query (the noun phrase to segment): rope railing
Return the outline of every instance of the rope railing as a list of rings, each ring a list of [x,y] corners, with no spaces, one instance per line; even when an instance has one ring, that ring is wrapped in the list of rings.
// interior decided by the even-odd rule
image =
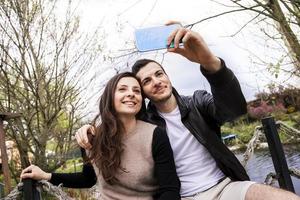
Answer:
[[[38,182],[39,187],[43,189],[43,191],[44,191],[52,195],[58,199],[61,200],[74,200],[74,199],[68,196],[62,189],[62,184],[58,185],[60,186],[55,186],[47,181],[43,180],[42,180]]]
[[[67,193],[63,191],[62,184],[61,184],[58,186],[56,186],[47,181],[43,180],[35,182],[35,186],[39,192],[45,192],[50,195],[54,197],[59,200],[74,200],[74,198],[71,198]],[[18,199],[18,197],[22,196],[23,191],[23,187],[24,183],[22,182],[21,182],[4,198],[0,198],[0,200],[14,200]],[[91,188],[90,188],[88,193],[90,194],[91,198],[88,199],[99,199],[100,197],[101,196],[99,191],[97,185],[96,185]]]
[[[270,185],[274,185],[275,181],[278,181],[278,176],[275,174],[277,173],[271,172],[268,174],[267,175],[265,179],[264,184]],[[295,168],[289,168],[289,173],[290,175],[295,177],[299,179],[300,179],[300,170]]]
[[[281,158],[277,157],[281,152],[279,150],[280,148],[276,146],[280,144],[280,140],[278,136],[277,130],[284,134],[288,136],[287,142],[298,142],[300,137],[300,131],[286,124],[281,121],[274,122],[274,120],[270,118],[262,119],[264,126],[256,126],[252,137],[248,143],[246,150],[243,155],[243,159],[241,162],[244,168],[249,160],[254,153],[254,151],[262,140],[268,139],[269,147],[270,151],[272,150],[271,154],[275,169],[277,173],[271,172],[267,175],[263,184],[272,185],[278,180],[280,186],[290,191],[294,192],[293,184],[289,176],[293,176],[300,179],[300,170],[295,168],[289,168],[286,165],[285,169],[276,167],[277,165],[281,165],[279,161],[284,162],[280,159],[285,156],[282,149],[282,154]],[[274,155],[274,148],[279,152],[275,152],[275,158]],[[276,144],[276,136],[278,141],[277,145],[273,145]],[[262,134],[264,130],[265,134]],[[278,171],[280,170],[286,170],[284,171]],[[268,126],[266,130],[266,126]]]
[[[275,181],[278,181],[278,177],[276,173],[272,172],[271,172],[268,174],[267,175],[265,179],[264,184],[269,185],[274,185]]]
[[[68,196],[62,189],[62,185],[56,186],[53,185],[47,181],[43,180],[36,182],[35,186],[36,186],[38,191],[43,191],[55,197],[59,200],[74,200],[74,199]],[[15,200],[20,196],[22,196],[23,188],[23,182],[20,182],[5,198],[1,198],[0,200]]]
[[[248,142],[246,150],[243,155],[243,161],[242,159],[241,163],[244,167],[246,166],[248,161],[252,156],[254,152],[255,149],[260,142],[260,138],[264,135],[263,134],[261,130],[261,126],[257,126],[256,128],[255,126],[255,130],[253,135],[249,142]]]
[[[289,141],[287,142],[299,142],[300,140],[300,130],[298,130],[292,127],[281,121],[277,121],[277,124],[280,125],[280,131],[289,136],[291,138],[287,140]]]
[[[22,192],[23,183],[21,181],[6,197],[0,199],[1,200],[15,200],[19,197]]]
[[[280,125],[280,128],[286,129],[287,130],[292,133],[293,133],[297,136],[299,136],[300,134],[300,130],[298,130],[294,128],[279,120],[280,121],[278,121],[275,123]]]
[[[246,166],[248,161],[251,157],[253,155],[254,151],[262,141],[265,141],[266,139],[265,135],[263,134],[263,130],[262,126],[256,126],[252,137],[248,143],[246,147],[246,149],[243,155],[243,159],[241,162],[244,167]],[[281,121],[277,121],[276,124],[277,126],[278,124],[279,131],[291,137],[291,140],[294,140],[295,138],[300,140],[300,131],[292,127]],[[290,141],[289,138],[288,141]]]

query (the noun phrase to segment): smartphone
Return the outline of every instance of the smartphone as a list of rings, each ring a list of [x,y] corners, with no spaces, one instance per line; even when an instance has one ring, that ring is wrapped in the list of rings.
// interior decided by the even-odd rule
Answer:
[[[172,32],[176,29],[180,27],[180,25],[178,24],[173,24],[173,25],[144,28],[138,29],[135,32],[135,40],[138,51],[143,52],[157,50],[168,48],[167,43],[167,39]],[[172,47],[172,44],[169,46]]]

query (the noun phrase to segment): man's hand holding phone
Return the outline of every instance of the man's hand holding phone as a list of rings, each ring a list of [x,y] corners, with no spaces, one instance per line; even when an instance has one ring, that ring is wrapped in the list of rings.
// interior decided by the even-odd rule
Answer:
[[[179,54],[185,57],[191,61],[194,62],[198,63],[202,65],[204,69],[211,73],[217,72],[221,67],[221,63],[220,59],[213,54],[208,47],[201,35],[189,29],[182,27],[180,27],[172,32],[169,36],[166,44],[170,46],[173,42],[174,44],[174,48],[168,48],[168,52],[171,52]],[[183,45],[179,44],[183,43]]]
[[[185,57],[191,61],[198,63],[202,65],[204,69],[211,73],[218,71],[221,67],[221,63],[220,59],[213,54],[210,50],[202,37],[197,33],[189,29],[185,28],[178,22],[170,21],[164,26],[153,27],[149,28],[137,29],[135,32],[135,37],[137,49],[141,52],[151,51],[156,50],[163,49],[167,48],[169,52],[177,53]]]

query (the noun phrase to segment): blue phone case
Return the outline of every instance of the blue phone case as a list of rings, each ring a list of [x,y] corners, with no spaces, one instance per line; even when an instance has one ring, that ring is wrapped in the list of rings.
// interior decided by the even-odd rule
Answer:
[[[174,24],[172,25],[164,26],[160,26],[147,28],[137,29],[135,32],[135,36],[136,46],[138,50],[138,51],[143,52],[156,50],[163,49],[167,48],[167,39],[171,32],[180,27],[180,25],[178,24]]]

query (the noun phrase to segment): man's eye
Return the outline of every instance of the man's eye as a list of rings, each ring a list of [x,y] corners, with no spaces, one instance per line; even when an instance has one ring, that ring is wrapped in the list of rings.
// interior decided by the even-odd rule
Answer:
[[[145,80],[144,82],[143,80],[143,85],[145,85],[149,83],[149,80]]]

